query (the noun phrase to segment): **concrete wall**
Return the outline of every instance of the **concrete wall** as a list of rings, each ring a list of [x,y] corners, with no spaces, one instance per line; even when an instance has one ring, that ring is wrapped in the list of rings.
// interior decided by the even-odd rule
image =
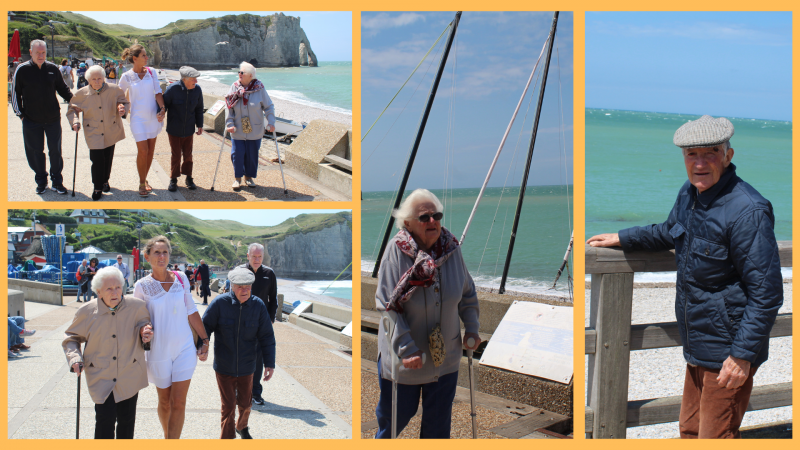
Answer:
[[[24,302],[25,298],[24,292],[17,290],[8,289],[8,316],[20,316],[25,317],[25,306]]]
[[[352,322],[352,309],[340,306],[317,302],[312,302],[312,309],[310,312],[345,323],[346,324]]]
[[[294,314],[290,314],[288,318],[289,322],[301,328],[308,330],[325,338],[340,343],[343,347],[352,348],[352,338],[343,334],[339,331],[329,327],[310,320],[305,319]],[[346,324],[352,322],[352,310],[349,308],[317,302],[312,302],[312,308],[306,312],[311,312]],[[279,314],[282,307],[282,294],[279,294]]]
[[[32,281],[26,280],[8,279],[8,288],[24,292],[24,300],[55,305],[63,305],[62,300],[60,287],[56,284]]]

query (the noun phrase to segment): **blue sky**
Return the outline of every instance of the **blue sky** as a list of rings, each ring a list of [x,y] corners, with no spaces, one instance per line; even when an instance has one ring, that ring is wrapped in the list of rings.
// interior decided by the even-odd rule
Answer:
[[[456,36],[408,184],[407,191],[417,188],[442,189],[446,178],[453,188],[480,187],[549,32],[553,12],[463,12]],[[362,73],[362,135],[367,130],[454,16],[455,12],[362,12]],[[392,191],[401,178],[447,35],[445,35],[362,144],[362,190],[367,191]],[[538,135],[528,185],[563,184],[565,179],[572,183],[573,55],[573,18],[571,12],[562,12],[559,17],[556,45],[553,52]],[[508,186],[518,186],[529,143],[539,86],[529,90],[489,186],[503,186],[516,147],[516,177],[509,177]],[[533,97],[521,138],[519,131],[533,92]],[[445,176],[448,142],[451,151],[449,176]],[[567,155],[567,176],[561,155],[565,146]],[[560,145],[560,119],[563,114],[563,137]],[[559,109],[559,78],[563,110]],[[455,89],[452,81],[455,66]]]
[[[301,214],[331,214],[345,210],[344,209],[330,210],[297,210],[271,209],[267,210],[261,209],[233,210],[214,210],[210,209],[194,210],[181,209],[181,211],[203,220],[234,220],[246,225],[255,226],[272,226],[277,225],[290,218],[295,217]]]
[[[792,13],[786,12],[586,12],[586,107],[675,113],[704,114],[790,121],[792,117]]]
[[[336,11],[324,12],[300,11],[280,11],[287,15],[301,18],[301,25],[308,38],[314,52],[320,61],[352,61],[352,13],[348,11],[342,12]],[[157,29],[181,19],[203,19],[233,14],[273,15],[274,11],[162,11],[153,12],[132,11],[74,11],[81,14],[107,24],[125,24],[144,29]]]

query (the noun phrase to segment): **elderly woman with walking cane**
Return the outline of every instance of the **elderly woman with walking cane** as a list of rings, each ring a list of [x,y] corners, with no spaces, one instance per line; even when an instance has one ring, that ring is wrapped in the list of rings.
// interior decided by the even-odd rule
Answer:
[[[90,395],[95,404],[96,417],[95,439],[133,439],[138,392],[147,386],[144,346],[153,336],[149,313],[143,300],[131,297],[125,298],[122,291],[124,282],[121,272],[113,267],[107,267],[99,270],[92,280],[92,289],[99,295],[99,300],[90,301],[79,308],[65,335],[62,345],[72,372],[76,373],[79,378],[84,370]],[[85,343],[83,351],[80,346]]]
[[[480,345],[478,300],[474,283],[465,265],[458,240],[441,223],[443,206],[435,195],[425,189],[416,189],[393,214],[401,231],[389,242],[380,266],[375,308],[387,318],[379,323],[379,335],[388,337],[379,341],[379,380],[381,393],[376,412],[379,429],[375,438],[396,437],[415,414],[422,396],[422,415],[421,438],[450,438],[451,416],[463,346],[472,351]],[[459,318],[463,321],[466,331],[462,340]]]
[[[91,171],[94,188],[91,198],[96,201],[102,197],[103,192],[110,192],[109,180],[113,161],[115,144],[125,138],[121,116],[127,114],[130,103],[126,98],[123,90],[116,85],[105,82],[105,73],[102,67],[98,65],[94,65],[87,70],[86,75],[89,85],[78,90],[72,98],[67,111],[67,116],[74,130],[77,134],[81,127],[81,120],[76,112],[83,112],[83,124],[85,140],[90,150],[90,159],[92,163]]]

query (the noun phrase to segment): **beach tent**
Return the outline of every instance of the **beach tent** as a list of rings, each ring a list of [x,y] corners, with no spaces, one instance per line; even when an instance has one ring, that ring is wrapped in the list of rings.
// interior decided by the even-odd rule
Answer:
[[[8,278],[10,279],[14,279],[19,278],[19,271],[17,268],[10,264],[8,267]]]
[[[25,261],[25,262],[20,270],[22,272],[34,272],[38,270],[36,266],[33,261],[27,260],[29,261]]]
[[[99,263],[104,265],[101,267],[112,266],[116,263],[116,260],[114,259],[107,259],[103,260],[100,260]]]

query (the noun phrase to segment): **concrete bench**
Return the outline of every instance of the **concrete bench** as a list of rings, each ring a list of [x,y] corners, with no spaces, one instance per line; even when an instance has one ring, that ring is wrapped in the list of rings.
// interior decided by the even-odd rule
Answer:
[[[329,318],[318,314],[310,313],[302,313],[299,317],[309,320],[322,324],[335,329],[339,331],[343,330],[347,325],[347,324],[334,319]]]
[[[346,159],[338,156],[329,154],[324,157],[324,161],[328,162],[348,171],[352,172],[352,161]]]

